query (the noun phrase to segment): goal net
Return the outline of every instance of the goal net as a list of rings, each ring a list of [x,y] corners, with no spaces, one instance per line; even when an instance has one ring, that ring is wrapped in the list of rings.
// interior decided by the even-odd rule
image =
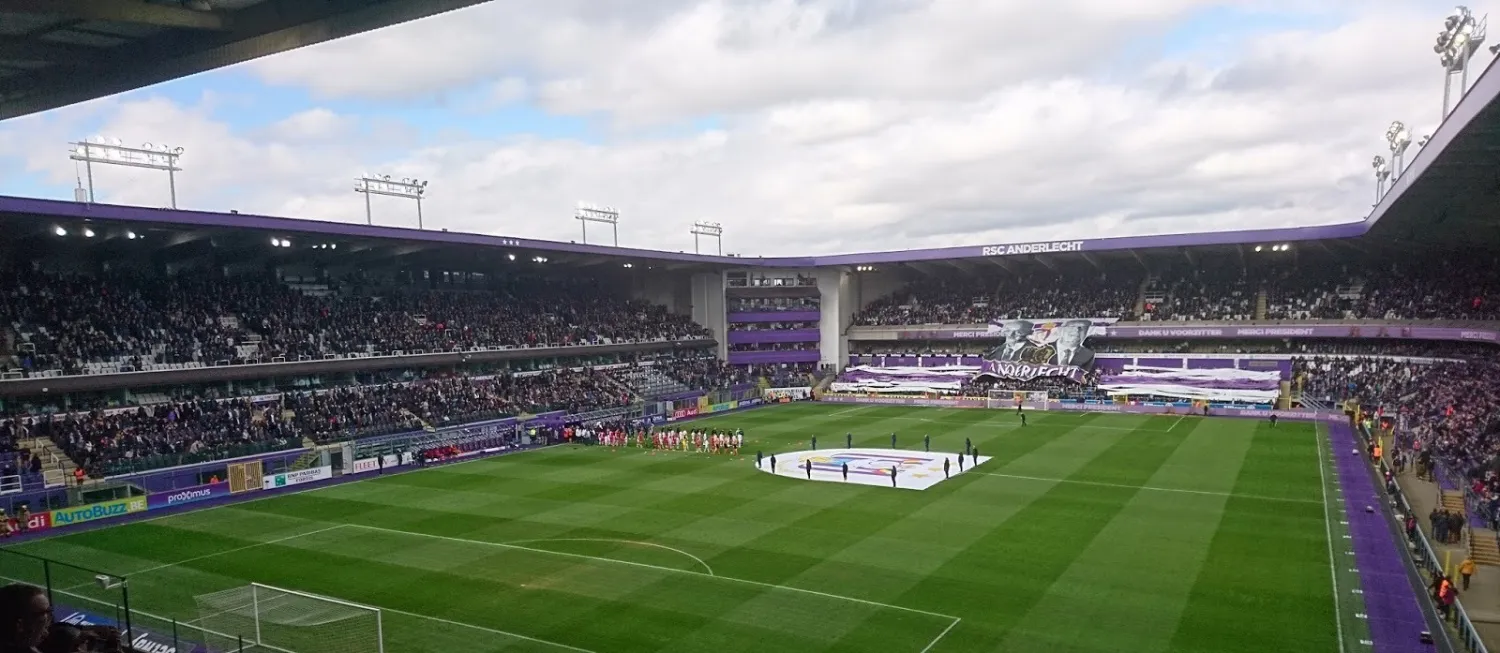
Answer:
[[[211,641],[206,643],[216,650],[237,651],[242,643],[244,650],[263,650],[284,653],[384,653],[381,611],[376,608],[313,594],[258,584],[251,585],[194,597],[199,616],[198,626]]]
[[[1046,410],[1048,402],[1048,393],[1044,391],[1025,391],[992,389],[988,392],[986,408],[997,409],[1015,409],[1019,402],[1024,402],[1029,410]]]

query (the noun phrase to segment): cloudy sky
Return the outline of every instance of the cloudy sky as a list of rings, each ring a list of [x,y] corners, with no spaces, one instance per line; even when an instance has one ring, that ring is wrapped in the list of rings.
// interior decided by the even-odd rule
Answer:
[[[363,171],[431,179],[431,198],[423,203],[427,227],[562,240],[579,239],[573,206],[584,201],[618,207],[622,245],[691,251],[694,220],[721,222],[726,251],[747,254],[802,254],[1346,222],[1363,218],[1374,195],[1370,158],[1384,150],[1383,132],[1392,119],[1406,120],[1418,137],[1433,131],[1441,110],[1442,73],[1431,47],[1452,2],[1419,0],[676,0],[497,0],[492,3],[56,111],[0,123],[0,194],[71,198],[77,175],[64,144],[93,134],[186,147],[178,184],[181,207],[363,223],[364,206],[351,181]],[[166,181],[138,171],[98,168],[94,174],[101,202],[166,206]],[[415,226],[415,209],[399,199],[376,198],[376,223]]]

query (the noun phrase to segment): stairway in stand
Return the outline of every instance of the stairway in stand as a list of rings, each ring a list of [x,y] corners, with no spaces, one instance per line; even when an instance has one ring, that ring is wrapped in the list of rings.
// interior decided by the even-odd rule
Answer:
[[[46,485],[69,484],[77,467],[76,463],[59,449],[49,438],[32,438],[18,441],[18,449],[30,450],[34,455],[41,456],[44,463],[43,477]]]
[[[299,471],[311,468],[316,462],[320,460],[320,453],[316,448],[300,456],[291,466],[291,471]]]
[[[1468,546],[1470,557],[1479,565],[1500,567],[1500,542],[1495,531],[1490,529],[1471,528]]]

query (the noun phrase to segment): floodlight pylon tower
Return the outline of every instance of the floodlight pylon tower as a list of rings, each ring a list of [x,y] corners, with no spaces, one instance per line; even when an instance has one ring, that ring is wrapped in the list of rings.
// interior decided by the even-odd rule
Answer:
[[[618,247],[618,224],[620,217],[618,210],[612,207],[605,207],[579,202],[575,211],[575,219],[579,221],[582,229],[582,242],[587,245],[587,223],[592,222],[611,225],[613,235],[613,245]]]
[[[1440,58],[1445,73],[1442,119],[1446,119],[1452,108],[1454,75],[1459,76],[1458,99],[1462,99],[1468,88],[1469,69],[1471,59],[1484,42],[1487,35],[1487,15],[1477,19],[1467,6],[1458,6],[1445,20],[1444,29],[1439,32],[1433,50]]]
[[[713,237],[716,241],[718,255],[722,255],[722,240],[723,228],[721,224],[716,222],[696,221],[690,231],[694,236],[694,242],[695,254],[700,253],[700,236],[705,237]]]
[[[1378,205],[1385,193],[1386,189],[1386,183],[1389,178],[1391,173],[1384,157],[1377,155],[1372,162],[1372,166],[1377,182],[1375,203]]]
[[[1404,155],[1412,140],[1411,133],[1400,120],[1391,123],[1384,135],[1391,154],[1391,170],[1393,181],[1400,178],[1404,173],[1405,164]]]
[[[421,204],[427,190],[428,181],[411,178],[392,179],[390,175],[373,175],[365,174],[356,179],[355,191],[364,195],[367,218],[367,224],[373,225],[371,195],[380,195],[415,200],[419,230],[425,230]]]
[[[84,163],[87,180],[87,195],[89,203],[96,203],[92,165],[96,163],[163,171],[168,173],[170,199],[170,207],[176,209],[175,173],[182,170],[177,163],[185,148],[145,143],[140,148],[123,146],[117,137],[106,143],[103,137],[96,136],[91,139],[84,139],[71,143],[70,160]]]

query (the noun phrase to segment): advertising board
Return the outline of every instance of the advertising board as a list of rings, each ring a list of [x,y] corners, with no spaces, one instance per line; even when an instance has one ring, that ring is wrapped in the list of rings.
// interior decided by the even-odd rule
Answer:
[[[263,481],[263,489],[271,489],[292,486],[332,478],[332,469],[330,465],[274,475],[265,477]]]
[[[133,497],[122,499],[51,511],[52,527],[60,527],[139,512],[147,510],[148,502],[147,497]]]
[[[153,510],[196,502],[229,495],[231,494],[229,482],[220,482],[148,495],[148,509]]]

